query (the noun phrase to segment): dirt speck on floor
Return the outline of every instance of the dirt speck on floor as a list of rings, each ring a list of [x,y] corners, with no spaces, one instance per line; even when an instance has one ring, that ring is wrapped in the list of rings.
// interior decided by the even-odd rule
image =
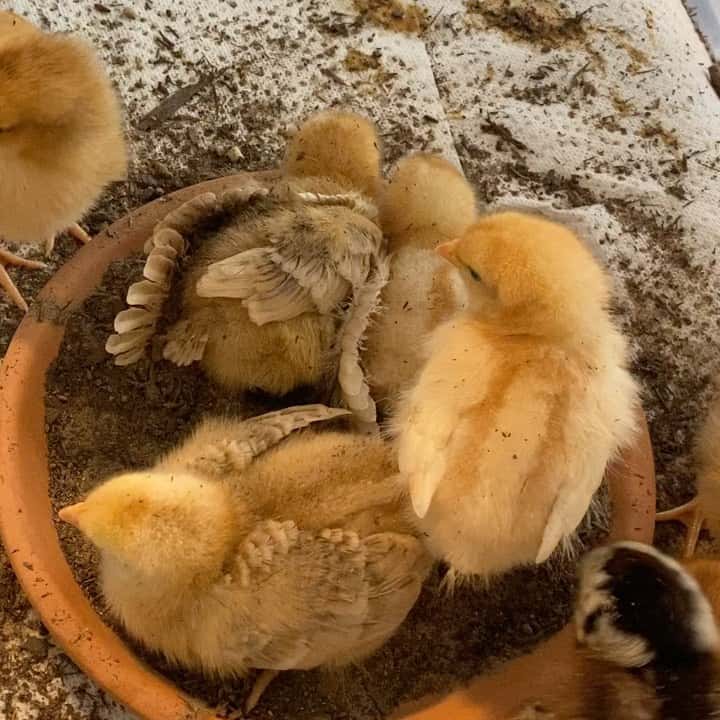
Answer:
[[[640,137],[647,139],[656,138],[670,148],[676,150],[679,146],[678,138],[675,133],[664,128],[660,122],[644,122],[639,131]]]
[[[379,51],[369,54],[354,48],[349,48],[343,62],[347,70],[351,72],[362,72],[368,70],[381,68],[381,55]]]
[[[466,6],[469,13],[481,15],[488,27],[498,29],[514,39],[533,43],[548,49],[559,47],[572,42],[580,42],[585,39],[586,33],[585,22],[589,9],[572,14],[562,9],[558,3],[551,0],[537,0],[533,3],[522,0],[467,0]]]
[[[354,5],[361,17],[374,24],[393,31],[417,34],[422,33],[426,28],[430,21],[429,15],[425,9],[413,2],[404,3],[399,0],[353,0]]]

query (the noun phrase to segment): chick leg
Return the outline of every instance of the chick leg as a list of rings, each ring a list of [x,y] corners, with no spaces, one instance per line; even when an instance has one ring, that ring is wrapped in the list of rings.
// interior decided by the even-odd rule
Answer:
[[[683,553],[683,558],[689,558],[693,556],[704,521],[704,515],[698,499],[697,497],[682,505],[667,511],[657,513],[656,518],[657,522],[674,521],[680,522],[686,526],[687,532]]]
[[[68,234],[83,244],[87,244],[93,239],[78,223],[73,223],[67,230]]]
[[[5,269],[5,266],[12,265],[34,269],[39,269],[45,267],[44,263],[25,259],[17,256],[4,250],[0,249],[0,286],[20,309],[27,313],[28,308],[27,304]]]
[[[257,679],[250,694],[247,699],[245,705],[245,712],[250,713],[257,705],[262,695],[269,685],[279,673],[279,671],[273,670],[264,670]]]
[[[71,236],[83,244],[86,244],[90,242],[92,238],[81,226],[76,223],[74,223],[65,230]],[[52,235],[45,241],[45,253],[47,257],[53,252],[56,236]]]

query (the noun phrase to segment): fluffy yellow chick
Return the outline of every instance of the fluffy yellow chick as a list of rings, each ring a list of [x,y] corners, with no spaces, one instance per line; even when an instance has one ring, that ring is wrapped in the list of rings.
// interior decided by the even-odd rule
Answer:
[[[116,317],[115,330],[106,347],[120,365],[132,363],[144,355],[170,292],[170,275],[192,246],[182,272],[181,317],[165,334],[163,357],[183,366],[198,360],[213,379],[234,392],[255,389],[281,396],[301,386],[332,386],[337,378],[344,402],[362,422],[375,421],[375,409],[359,359],[359,347],[388,275],[388,264],[372,198],[380,176],[380,155],[375,127],[365,119],[344,113],[326,112],[312,118],[300,129],[288,148],[283,178],[268,188],[253,182],[217,198],[212,192],[196,197],[160,222],[146,248],[149,254],[144,274],[147,279],[130,287],[127,302],[133,307]]]
[[[75,223],[92,205],[108,182],[124,178],[127,162],[119,103],[104,69],[92,48],[83,41],[62,35],[43,33],[21,17],[9,12],[0,12],[0,179],[0,238],[18,244],[45,243],[47,253],[52,250],[55,235],[66,230],[85,243],[91,238]],[[42,267],[40,263],[29,262],[0,249],[0,285],[21,309],[27,310],[26,304],[4,269],[7,264]]]
[[[248,700],[248,709],[255,705],[265,687],[279,671],[341,665],[357,661],[372,653],[394,633],[415,602],[432,562],[414,533],[406,499],[397,486],[392,449],[378,438],[339,432],[300,434],[261,455],[294,429],[348,412],[315,405],[273,412],[248,421],[210,420],[200,425],[191,438],[149,470],[115,476],[91,492],[85,501],[61,510],[60,518],[77,526],[101,551],[100,582],[108,606],[133,637],[173,662],[215,676],[239,676],[256,667],[264,670]]]
[[[486,576],[520,564],[544,562],[560,544],[570,542],[603,478],[606,465],[634,438],[638,388],[626,368],[627,344],[608,314],[609,283],[603,270],[575,235],[567,229],[537,216],[506,212],[484,218],[471,227],[463,237],[438,247],[438,252],[456,267],[467,287],[468,308],[435,330],[429,344],[430,354],[417,383],[404,400],[394,421],[398,435],[399,469],[431,552],[447,561],[456,573]]]
[[[696,479],[697,495],[687,504],[657,514],[657,521],[678,520],[687,526],[687,533],[683,555],[688,558],[693,556],[703,526],[707,526],[714,536],[720,536],[720,395],[711,404],[706,420],[697,438],[695,450],[697,469]]]
[[[392,256],[389,280],[382,293],[382,311],[368,330],[366,348],[362,356],[373,396],[388,412],[392,409],[403,391],[409,388],[417,376],[425,358],[425,338],[441,323],[465,306],[465,287],[456,272],[433,251],[437,246],[462,234],[476,218],[476,204],[473,190],[459,171],[451,164],[439,156],[427,154],[415,154],[402,159],[397,165],[386,188],[381,196],[381,223]]]

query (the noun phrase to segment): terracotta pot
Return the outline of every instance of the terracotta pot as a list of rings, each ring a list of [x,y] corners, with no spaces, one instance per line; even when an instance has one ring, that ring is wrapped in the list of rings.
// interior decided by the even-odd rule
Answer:
[[[249,179],[247,173],[209,181],[174,193],[142,207],[114,224],[67,262],[44,288],[16,332],[0,369],[0,532],[9,557],[25,593],[60,647],[86,674],[136,714],[148,720],[213,720],[213,711],[184,694],[137,659],[121,640],[102,622],[75,581],[58,542],[48,492],[48,471],[44,397],[45,372],[60,350],[66,318],[97,288],[109,263],[140,250],[156,222],[175,207],[198,193],[210,190],[218,192]],[[505,717],[505,709],[527,689],[514,684],[529,674],[540,691],[551,679],[546,656],[565,662],[569,656],[569,633],[565,633],[536,653],[508,666],[507,670],[476,683],[456,694],[411,717],[452,719],[473,718],[486,720]],[[646,428],[638,446],[612,474],[613,532],[615,536],[651,540],[654,517],[654,471]],[[266,173],[260,179],[272,177]]]

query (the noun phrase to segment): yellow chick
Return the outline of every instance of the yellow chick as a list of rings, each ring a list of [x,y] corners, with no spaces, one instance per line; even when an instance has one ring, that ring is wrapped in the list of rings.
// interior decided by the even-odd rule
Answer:
[[[212,193],[200,195],[168,215],[156,228],[145,249],[149,253],[143,280],[130,288],[127,297],[130,308],[115,319],[115,331],[106,346],[120,365],[135,362],[145,354],[171,290],[171,276],[186,254],[181,277],[180,318],[164,335],[163,357],[181,366],[198,360],[211,378],[234,392],[254,389],[280,396],[302,386],[332,386],[337,378],[343,400],[361,422],[375,422],[375,409],[360,362],[358,350],[387,278],[388,264],[373,198],[380,175],[380,155],[375,127],[365,119],[345,113],[327,112],[314,117],[301,127],[288,148],[283,178],[268,188],[251,182],[218,198]]]
[[[705,422],[698,435],[695,448],[697,471],[696,479],[697,495],[689,502],[670,510],[658,513],[656,518],[659,522],[674,520],[679,521],[686,525],[687,531],[683,554],[687,559],[694,554],[701,530],[706,525],[714,536],[720,536],[720,395],[712,402]]]
[[[433,554],[446,560],[456,573],[486,576],[520,564],[544,562],[561,543],[568,545],[602,480],[606,466],[635,436],[638,388],[626,368],[627,344],[608,314],[609,283],[603,270],[575,235],[567,229],[536,216],[504,212],[484,218],[471,227],[462,238],[439,246],[437,251],[457,268],[468,290],[468,308],[438,328],[430,338],[428,360],[394,420],[402,480],[411,497],[418,524]]]
[[[348,413],[322,406],[307,406],[275,412],[246,421],[210,420],[200,425],[191,438],[147,471],[119,474],[92,491],[84,502],[60,510],[60,518],[78,527],[101,551],[100,582],[107,605],[131,635],[172,662],[215,676],[242,676],[253,668],[264,669],[247,701],[251,709],[267,685],[279,671],[341,665],[358,661],[375,651],[397,630],[416,600],[432,562],[414,533],[406,499],[397,484],[392,449],[378,438],[340,432],[301,434],[270,450],[292,430]]]
[[[52,250],[55,236],[65,229],[84,243],[91,239],[76,223],[92,205],[109,182],[125,177],[127,161],[119,103],[104,69],[92,48],[81,40],[57,34],[45,34],[22,18],[10,12],[0,12],[0,186],[0,238],[18,244],[45,242],[47,254]],[[27,305],[5,270],[6,265],[13,264],[36,268],[43,264],[25,260],[0,249],[0,285],[20,308],[26,311]]]
[[[365,351],[362,356],[372,395],[387,411],[391,411],[403,392],[409,388],[417,377],[425,359],[424,340],[437,326],[465,306],[465,287],[456,272],[434,252],[437,246],[462,234],[476,220],[476,204],[473,190],[459,171],[447,161],[437,155],[415,154],[402,159],[397,165],[386,188],[381,196],[381,224],[388,241],[388,248],[392,256],[389,280],[382,293],[382,311],[368,329]]]

